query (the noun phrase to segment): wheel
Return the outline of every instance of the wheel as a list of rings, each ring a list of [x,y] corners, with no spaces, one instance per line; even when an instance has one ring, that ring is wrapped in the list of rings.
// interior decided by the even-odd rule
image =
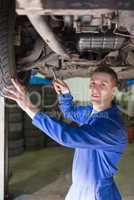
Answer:
[[[13,0],[0,0],[0,92],[2,92],[4,88],[10,85],[11,85],[11,77],[14,77],[15,75],[15,65],[14,46],[14,33],[15,15],[15,1]]]

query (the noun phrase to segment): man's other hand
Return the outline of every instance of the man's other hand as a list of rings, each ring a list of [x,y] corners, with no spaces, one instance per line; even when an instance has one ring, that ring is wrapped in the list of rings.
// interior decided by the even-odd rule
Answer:
[[[53,83],[54,88],[57,94],[65,94],[70,92],[69,88],[67,84],[68,83],[66,83],[63,81],[59,79],[56,79]]]
[[[12,100],[16,101],[19,106],[32,118],[33,118],[37,111],[38,113],[39,109],[35,106],[32,103],[29,97],[26,87],[21,84],[20,83],[19,81],[15,79],[11,79],[11,80],[13,84],[13,85],[9,87],[4,89],[3,96]]]

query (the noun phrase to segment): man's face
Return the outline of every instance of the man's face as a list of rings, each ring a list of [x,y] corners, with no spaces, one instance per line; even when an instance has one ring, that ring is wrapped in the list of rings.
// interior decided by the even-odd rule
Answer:
[[[111,76],[109,74],[102,72],[97,72],[93,74],[91,78],[90,85],[90,90],[91,100],[93,104],[102,105],[104,105],[108,103],[111,103],[115,89],[116,88],[115,83]]]

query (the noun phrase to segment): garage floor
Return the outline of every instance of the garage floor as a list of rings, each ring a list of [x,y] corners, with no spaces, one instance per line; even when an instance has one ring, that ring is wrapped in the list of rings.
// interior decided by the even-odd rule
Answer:
[[[9,185],[10,190],[14,195],[14,200],[63,200],[66,193],[71,182],[71,166],[73,151],[62,147],[52,147],[41,150],[32,152],[26,152],[20,156],[10,159],[10,167],[12,170],[12,174]],[[134,163],[134,144],[129,144],[125,153],[119,165],[119,169],[120,173],[116,175],[117,182],[125,200],[134,200],[134,167],[133,169]]]

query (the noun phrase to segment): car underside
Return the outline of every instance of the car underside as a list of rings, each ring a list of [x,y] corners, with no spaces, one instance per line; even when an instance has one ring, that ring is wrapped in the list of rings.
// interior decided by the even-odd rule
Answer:
[[[88,76],[89,74],[95,67],[100,66],[112,67],[118,74],[120,79],[129,79],[134,77],[134,21],[133,2],[125,3],[127,1],[116,1],[111,1],[110,6],[108,1],[78,1],[57,1],[54,4],[54,1],[32,1],[17,0],[17,5],[16,9],[17,15],[16,31],[18,40],[15,42],[18,44],[16,54],[17,72],[28,71],[34,68],[38,69],[42,73],[46,76],[51,77],[52,75],[51,69],[55,69],[58,76],[68,78],[66,77],[79,76]]]
[[[116,0],[109,1],[105,0],[101,1],[85,0],[81,1],[71,0],[59,0],[55,1],[51,0],[47,1],[39,0],[32,0],[30,1],[24,0],[8,1],[1,0],[1,8],[3,12],[1,12],[1,24],[4,25],[5,30],[4,32],[0,31],[0,38],[2,35],[4,39],[0,41],[1,46],[7,41],[9,46],[4,48],[8,48],[8,55],[7,60],[13,62],[4,63],[5,55],[3,55],[3,50],[2,46],[0,50],[1,58],[1,66],[3,66],[1,74],[2,80],[0,86],[0,90],[6,86],[12,76],[27,77],[34,69],[42,74],[46,77],[52,78],[52,69],[56,71],[57,77],[67,78],[77,76],[88,76],[93,69],[100,66],[111,67],[118,73],[119,79],[134,79],[134,1]],[[8,18],[8,29],[4,24]],[[7,19],[3,13],[9,13]],[[12,1],[14,5],[12,7],[11,3]],[[12,34],[12,42],[10,40]],[[15,15],[11,15],[12,12]],[[6,36],[5,32],[8,32]],[[8,35],[8,41],[6,40]],[[4,80],[3,77],[7,77]]]

